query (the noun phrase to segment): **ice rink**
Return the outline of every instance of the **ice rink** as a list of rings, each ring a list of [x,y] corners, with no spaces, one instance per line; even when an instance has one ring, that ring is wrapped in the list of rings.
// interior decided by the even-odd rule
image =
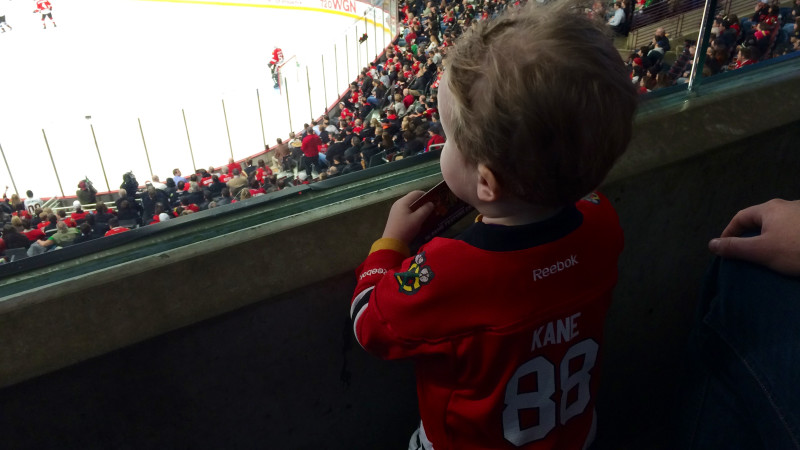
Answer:
[[[372,30],[388,30],[389,24],[379,18],[365,25],[373,40],[361,46],[363,53],[343,49],[347,43],[355,40],[356,23],[363,34],[365,21],[352,14],[295,6],[300,2],[281,0],[286,6],[247,3],[133,0],[51,0],[56,29],[47,21],[47,29],[42,29],[41,14],[34,14],[35,2],[28,0],[0,0],[0,12],[14,29],[0,34],[0,87],[0,143],[21,196],[29,188],[40,198],[62,194],[47,150],[49,144],[65,196],[74,195],[77,183],[87,175],[101,192],[107,189],[98,155],[98,146],[111,190],[117,190],[123,173],[132,170],[141,183],[151,178],[144,146],[148,151],[153,173],[165,179],[176,166],[188,174],[193,168],[224,165],[231,154],[238,160],[259,152],[290,132],[285,93],[274,89],[267,64],[275,44],[302,63],[289,85],[294,130],[322,112],[347,86],[365,60],[381,50],[383,36],[376,38]],[[14,190],[4,163],[0,171],[0,186],[9,186],[9,196]],[[321,62],[323,54],[327,70],[323,84]],[[310,83],[306,83],[306,65],[310,71]],[[313,2],[325,6],[324,0]]]

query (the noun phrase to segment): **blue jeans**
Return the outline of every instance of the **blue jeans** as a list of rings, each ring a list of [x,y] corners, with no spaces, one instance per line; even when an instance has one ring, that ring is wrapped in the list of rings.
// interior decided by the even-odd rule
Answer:
[[[800,279],[782,276],[762,266],[735,260],[716,259],[706,276],[696,323],[690,339],[689,351],[692,380],[686,392],[687,403],[681,413],[681,425],[678,434],[680,441],[676,449],[724,449],[728,450],[781,449],[800,449]]]

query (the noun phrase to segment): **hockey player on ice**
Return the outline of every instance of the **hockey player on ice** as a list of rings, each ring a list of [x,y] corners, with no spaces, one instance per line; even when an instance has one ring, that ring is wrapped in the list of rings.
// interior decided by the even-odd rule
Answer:
[[[274,47],[272,54],[272,58],[269,63],[269,66],[272,74],[272,78],[274,83],[274,88],[279,88],[279,76],[278,72],[277,65],[283,62],[284,56],[282,51],[279,47]]]
[[[2,6],[0,6],[0,29],[3,33],[6,32],[5,28],[9,28],[9,32],[13,28],[6,22],[5,15],[5,8]]]
[[[52,6],[49,0],[36,0],[36,9],[34,13],[42,13],[42,19],[43,29],[47,29],[46,28],[45,18],[49,18],[53,26],[56,27],[56,24],[53,19],[52,12]]]

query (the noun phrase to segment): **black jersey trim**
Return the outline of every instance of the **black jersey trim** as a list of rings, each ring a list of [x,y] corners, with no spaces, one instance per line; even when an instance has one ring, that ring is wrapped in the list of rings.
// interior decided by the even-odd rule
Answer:
[[[583,215],[574,205],[564,209],[554,216],[546,220],[530,224],[515,226],[506,226],[476,222],[455,238],[480,249],[490,251],[512,251],[523,250],[558,240],[566,236],[580,227],[583,221]]]
[[[354,299],[352,303],[350,312],[351,320],[356,321],[356,318],[359,313],[369,302],[370,296],[371,298],[371,293],[375,286],[370,286],[370,287],[359,293]]]

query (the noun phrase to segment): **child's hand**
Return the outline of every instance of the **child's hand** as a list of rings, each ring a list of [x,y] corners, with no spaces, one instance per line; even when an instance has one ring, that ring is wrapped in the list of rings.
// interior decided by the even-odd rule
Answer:
[[[432,212],[434,208],[433,203],[427,203],[421,206],[415,211],[410,210],[410,205],[425,193],[418,190],[409,193],[395,202],[391,208],[384,232],[382,237],[396,239],[409,244],[417,235],[421,226],[425,220]]]

